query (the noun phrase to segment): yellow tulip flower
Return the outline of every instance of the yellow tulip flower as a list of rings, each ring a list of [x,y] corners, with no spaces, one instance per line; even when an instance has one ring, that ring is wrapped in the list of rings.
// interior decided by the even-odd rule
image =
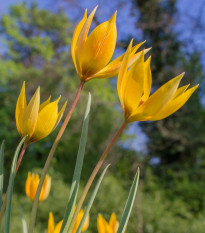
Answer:
[[[152,78],[151,72],[150,65],[151,58],[150,57],[145,61],[143,52],[134,64],[133,64],[128,71],[129,57],[131,56],[132,40],[129,46],[124,57],[121,68],[119,72],[117,87],[119,97],[125,116],[125,120],[127,123],[135,121],[147,121],[160,120],[167,117],[175,112],[183,106],[198,87],[197,85],[187,90],[189,85],[186,85],[179,88],[178,87],[181,80],[184,75],[184,73],[181,74],[167,82],[151,95],[150,94],[151,90]]]
[[[115,213],[112,213],[111,217],[110,218],[109,223],[101,216],[103,215],[99,215],[97,221],[97,223],[98,233],[116,233],[118,229],[119,225],[119,221],[118,223]]]
[[[60,233],[61,228],[63,220],[61,220],[55,227],[54,217],[52,212],[49,213],[48,228],[48,233]],[[75,233],[76,232],[79,225],[82,219],[84,214],[84,210],[80,210],[80,211],[77,217],[75,225],[72,231],[72,233]],[[89,225],[89,217],[88,215],[85,221],[83,226],[82,231],[83,232],[87,230]]]
[[[27,178],[25,185],[25,192],[28,198],[33,202],[35,197],[36,192],[38,187],[39,181],[40,180],[38,174],[32,173],[29,172]],[[50,192],[51,184],[51,177],[48,175],[46,175],[43,185],[40,195],[39,200],[39,202],[44,201],[48,196]]]
[[[50,102],[50,96],[45,102],[40,105],[40,88],[39,86],[27,106],[27,103],[25,93],[25,83],[24,81],[16,106],[16,110],[15,114],[16,122],[17,129],[21,137],[28,135],[25,142],[27,145],[34,142],[41,140],[47,136],[55,129],[62,117],[66,106],[67,100],[59,112],[58,111],[58,104],[60,97],[54,102]]]
[[[117,39],[116,18],[116,11],[114,14],[109,20],[99,25],[88,35],[89,30],[95,13],[98,7],[95,8],[87,18],[87,10],[86,10],[83,18],[76,27],[73,37],[71,47],[71,53],[75,67],[80,78],[84,82],[85,82],[94,78],[107,78],[112,77],[118,74],[124,55],[124,54],[116,59],[109,63],[113,55],[115,48]],[[133,64],[134,61],[138,59],[141,52],[136,53],[137,49],[145,42],[142,42],[132,48],[131,56],[129,61],[129,65]],[[146,53],[149,49],[145,50]]]

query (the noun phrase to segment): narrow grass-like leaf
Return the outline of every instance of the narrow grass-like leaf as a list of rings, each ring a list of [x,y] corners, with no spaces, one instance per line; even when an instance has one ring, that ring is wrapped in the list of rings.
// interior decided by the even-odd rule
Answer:
[[[81,233],[82,231],[83,226],[86,219],[88,215],[93,203],[99,188],[103,178],[107,170],[110,165],[111,164],[107,165],[103,172],[102,173],[94,189],[91,197],[89,201],[85,211],[82,219],[80,223],[76,232],[77,233]]]
[[[3,182],[4,176],[3,172],[4,168],[4,149],[5,141],[3,141],[1,145],[0,152],[0,210],[2,206],[3,187]]]
[[[89,120],[91,101],[91,95],[89,92],[88,100],[84,117],[81,135],[80,143],[78,151],[77,159],[72,182],[70,194],[69,199],[65,212],[61,229],[60,233],[67,233],[68,231],[69,226],[71,222],[73,214],[77,196],[80,179],[82,168],[84,157],[88,130]]]
[[[20,205],[21,217],[22,223],[23,233],[28,233],[26,221],[24,215],[24,213],[22,208]]]
[[[136,174],[130,190],[128,198],[125,206],[121,220],[119,226],[117,233],[124,233],[126,229],[127,225],[131,212],[134,202],[137,190],[139,178],[139,167],[138,170]]]
[[[9,233],[10,229],[10,222],[11,210],[11,206],[13,190],[15,175],[16,164],[17,162],[18,157],[21,147],[23,144],[27,136],[26,136],[20,141],[19,145],[18,145],[13,158],[12,165],[10,173],[10,175],[8,189],[8,195],[6,204],[5,221],[4,229],[4,233]]]

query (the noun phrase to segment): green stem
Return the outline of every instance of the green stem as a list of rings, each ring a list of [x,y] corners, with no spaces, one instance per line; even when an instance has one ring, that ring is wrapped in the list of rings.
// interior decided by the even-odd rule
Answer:
[[[72,233],[72,230],[76,221],[78,214],[81,208],[87,194],[93,182],[93,181],[97,174],[104,161],[108,155],[108,154],[115,143],[122,132],[125,128],[127,124],[125,121],[114,136],[110,143],[105,150],[101,156],[90,177],[84,189],[83,194],[82,194],[76,209],[71,222],[68,233]]]
[[[17,163],[15,173],[15,177],[17,173],[21,163],[23,157],[27,148],[27,146],[25,143],[24,145],[19,156]],[[8,189],[7,189],[4,199],[0,213],[0,224],[1,226],[1,222],[5,211],[7,199],[8,193]]]
[[[35,224],[37,211],[40,193],[43,185],[43,183],[52,159],[58,144],[65,130],[73,112],[78,101],[80,96],[80,94],[84,85],[84,82],[81,81],[79,87],[72,105],[67,115],[59,132],[54,142],[47,158],[46,162],[42,171],[40,180],[38,186],[37,190],[33,204],[32,209],[30,220],[29,228],[28,233],[33,233]]]

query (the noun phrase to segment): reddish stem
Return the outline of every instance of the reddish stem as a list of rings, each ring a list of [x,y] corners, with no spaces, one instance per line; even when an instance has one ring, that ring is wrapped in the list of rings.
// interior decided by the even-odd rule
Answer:
[[[109,145],[108,145],[103,153],[100,158],[91,175],[85,187],[82,195],[80,199],[73,217],[71,224],[69,228],[69,233],[73,231],[72,230],[74,226],[76,219],[84,201],[87,194],[93,182],[93,181],[97,174],[104,161],[108,155],[108,154],[115,143],[122,132],[125,128],[127,124],[128,123],[124,122],[112,139]]]

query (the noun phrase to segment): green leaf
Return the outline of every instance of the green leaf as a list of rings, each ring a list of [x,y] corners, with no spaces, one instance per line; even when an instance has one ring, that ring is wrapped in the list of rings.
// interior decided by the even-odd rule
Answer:
[[[119,226],[117,233],[124,233],[126,229],[127,225],[131,212],[134,202],[137,190],[139,178],[139,167],[138,170],[136,174],[130,190],[128,198],[125,206],[121,220]]]
[[[91,101],[91,95],[89,92],[88,100],[84,117],[82,129],[80,143],[77,158],[75,169],[72,182],[70,194],[69,199],[65,212],[61,229],[60,233],[67,233],[68,231],[68,229],[72,219],[75,205],[77,196],[80,179],[82,168],[84,157],[86,144],[87,138],[88,128],[90,111]]]
[[[89,201],[85,211],[82,219],[80,223],[76,232],[77,233],[81,233],[82,231],[83,226],[86,219],[88,215],[93,203],[99,188],[103,178],[107,170],[110,165],[111,164],[107,165],[103,172],[102,173],[95,187],[91,197]]]
[[[3,172],[4,168],[4,149],[5,141],[3,141],[1,145],[0,152],[0,210],[2,206],[3,187],[3,182],[4,176]]]
[[[22,223],[23,233],[28,233],[26,221],[24,215],[24,213],[22,208],[20,205],[21,217]]]
[[[5,220],[4,233],[9,233],[10,231],[10,222],[11,210],[11,206],[13,190],[15,175],[15,171],[18,157],[21,147],[23,144],[27,136],[26,136],[20,141],[19,145],[18,145],[13,158],[12,165],[10,173],[10,175],[8,189],[8,195],[6,205]]]

